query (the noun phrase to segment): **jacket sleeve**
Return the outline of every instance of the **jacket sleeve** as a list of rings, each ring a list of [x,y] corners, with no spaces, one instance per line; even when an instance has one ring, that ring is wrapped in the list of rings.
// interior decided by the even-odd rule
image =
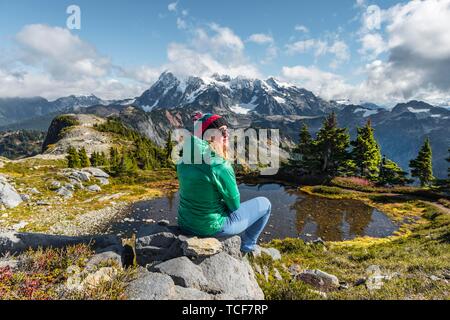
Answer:
[[[235,175],[234,171],[232,167],[229,163],[225,162],[215,168],[214,173],[215,178],[218,190],[222,196],[225,203],[229,210],[232,212],[240,208],[240,195],[236,181]]]

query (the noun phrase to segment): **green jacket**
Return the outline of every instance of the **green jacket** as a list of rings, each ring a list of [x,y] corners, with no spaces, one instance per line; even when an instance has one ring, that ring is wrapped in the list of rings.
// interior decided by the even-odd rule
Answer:
[[[234,170],[229,162],[212,152],[208,143],[192,135],[191,142],[191,158],[193,161],[195,149],[202,156],[211,151],[211,160],[209,164],[204,161],[200,164],[195,164],[191,161],[192,164],[185,164],[181,158],[176,166],[179,183],[179,194],[180,202],[178,212],[178,223],[180,227],[199,236],[211,236],[222,230],[223,224],[226,217],[229,213],[238,209],[240,205],[240,196],[236,181]]]

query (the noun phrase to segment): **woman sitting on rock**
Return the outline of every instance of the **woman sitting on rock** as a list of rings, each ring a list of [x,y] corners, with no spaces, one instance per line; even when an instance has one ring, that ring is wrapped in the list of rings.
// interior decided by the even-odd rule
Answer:
[[[271,210],[271,203],[266,197],[258,197],[240,204],[240,196],[233,168],[227,158],[227,148],[229,141],[228,126],[224,118],[218,115],[206,114],[196,114],[194,131],[200,133],[202,138],[197,137],[194,133],[190,138],[190,147],[186,148],[186,142],[183,149],[185,153],[187,148],[192,159],[182,158],[176,165],[179,184],[179,190],[180,200],[178,212],[178,224],[185,233],[202,237],[223,237],[241,234],[241,251],[245,253],[254,251],[257,245],[257,241],[269,218]],[[207,138],[212,129],[218,130],[219,133]],[[200,161],[196,160],[200,154]]]

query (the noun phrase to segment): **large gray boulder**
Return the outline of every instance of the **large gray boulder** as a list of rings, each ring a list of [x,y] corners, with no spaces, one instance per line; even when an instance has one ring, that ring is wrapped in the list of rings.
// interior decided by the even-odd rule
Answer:
[[[20,195],[11,184],[9,184],[7,180],[4,176],[0,175],[0,208],[4,207],[8,209],[9,208],[13,208],[19,205],[23,201]]]
[[[151,299],[157,298],[174,299],[264,299],[264,294],[258,285],[252,268],[247,260],[242,257],[240,250],[241,241],[239,236],[223,238],[201,238],[183,235],[177,227],[155,224],[149,224],[140,229],[136,238],[136,260],[142,266],[146,266],[150,273],[163,275],[159,276],[145,274],[140,276],[131,286],[132,297],[136,299]],[[148,293],[136,294],[138,286],[143,291],[152,285],[141,282],[155,281],[157,288],[149,289]],[[168,278],[172,280],[173,286],[169,284]]]
[[[166,261],[162,263],[158,264],[151,269],[154,271],[168,275],[171,277],[175,284],[183,287],[199,289],[206,289],[208,286],[208,282],[203,274],[202,270],[199,266],[194,264],[191,260],[184,256]]]
[[[340,285],[337,277],[320,270],[317,269],[313,270],[306,270],[302,272],[298,275],[298,279],[312,286],[321,291],[332,291],[338,289]]]
[[[245,260],[239,260],[231,256],[224,252],[209,257],[199,264],[208,282],[208,287],[210,292],[215,292],[219,294],[225,294],[234,299],[254,299],[259,300],[264,299],[264,294],[256,282],[254,273],[249,263]]]
[[[214,296],[194,288],[187,288],[176,285],[170,276],[159,273],[149,272],[145,270],[141,270],[137,278],[128,284],[126,291],[127,299],[132,300],[210,300],[214,299]]]
[[[127,287],[127,298],[130,300],[171,300],[176,299],[177,293],[175,288],[175,284],[170,276],[158,273],[146,272],[141,272],[136,280],[131,281]]]
[[[136,243],[135,247],[137,260],[138,264],[145,266],[146,264],[150,264],[156,261],[165,261],[182,255],[181,243],[176,234],[169,229],[169,227],[163,226],[156,224],[151,224],[140,229],[137,235]]]

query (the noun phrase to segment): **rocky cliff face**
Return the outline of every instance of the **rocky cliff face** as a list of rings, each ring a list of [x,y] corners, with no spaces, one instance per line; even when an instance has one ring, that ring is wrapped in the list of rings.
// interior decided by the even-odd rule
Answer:
[[[88,154],[92,153],[93,151],[102,152],[107,152],[112,145],[112,138],[106,133],[100,132],[94,129],[94,125],[102,123],[106,120],[104,119],[93,115],[85,114],[69,114],[56,117],[52,122],[50,126],[45,140],[43,146],[43,150],[45,154],[60,155],[65,154],[70,146],[78,149],[85,147]]]

